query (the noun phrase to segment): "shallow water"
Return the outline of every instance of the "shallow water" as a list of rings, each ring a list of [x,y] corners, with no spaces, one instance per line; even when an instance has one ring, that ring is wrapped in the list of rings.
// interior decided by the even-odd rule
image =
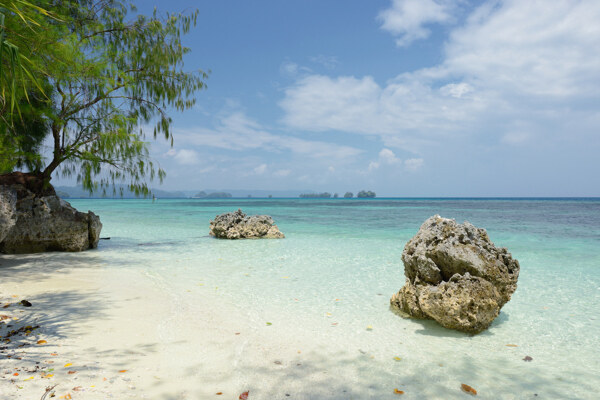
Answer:
[[[427,199],[317,200],[313,199],[141,200],[71,200],[72,205],[83,211],[89,209],[101,216],[104,227],[101,235],[112,239],[100,242],[99,250],[87,253],[104,268],[138,269],[183,306],[173,308],[194,315],[194,307],[216,307],[224,303],[241,309],[258,329],[270,329],[297,346],[302,340],[311,341],[312,348],[321,349],[322,360],[313,366],[334,375],[321,383],[346,394],[338,398],[393,398],[394,387],[406,391],[406,398],[465,398],[459,387],[462,382],[477,388],[480,398],[502,399],[541,398],[570,398],[593,399],[600,384],[600,264],[600,199],[476,199]],[[492,326],[482,334],[471,336],[441,328],[434,323],[400,318],[389,310],[389,298],[404,284],[401,250],[427,217],[436,214],[485,227],[495,245],[508,248],[521,265],[518,289]],[[215,215],[241,208],[248,214],[270,214],[287,237],[283,240],[222,241],[208,237],[208,223]],[[232,372],[249,382],[259,372],[232,368]],[[214,299],[214,305],[194,303],[195,290]],[[314,372],[308,371],[290,378],[300,380]],[[529,362],[522,361],[526,355],[534,359]]]

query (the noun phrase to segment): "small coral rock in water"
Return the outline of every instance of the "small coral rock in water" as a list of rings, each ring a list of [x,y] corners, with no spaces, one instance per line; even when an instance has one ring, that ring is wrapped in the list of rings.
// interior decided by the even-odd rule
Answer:
[[[272,217],[265,215],[260,215],[248,216],[239,209],[235,212],[222,214],[215,217],[214,221],[210,221],[210,230],[209,234],[217,238],[228,239],[257,238],[265,238],[270,239],[285,238],[284,234],[280,232]]]
[[[520,267],[518,261],[512,257],[506,248],[497,248],[490,240],[485,229],[478,228],[467,222],[458,225],[455,220],[443,218],[437,215],[426,220],[418,232],[405,246],[402,257],[406,279],[405,285],[391,299],[391,306],[405,315],[416,318],[433,319],[445,327],[471,333],[477,333],[486,329],[498,315],[502,306],[509,301],[516,288]]]

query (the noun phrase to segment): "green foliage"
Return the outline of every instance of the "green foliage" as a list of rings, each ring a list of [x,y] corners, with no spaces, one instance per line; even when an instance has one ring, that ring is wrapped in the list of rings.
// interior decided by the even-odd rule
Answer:
[[[163,137],[173,143],[169,112],[173,110],[181,111],[191,108],[195,102],[194,94],[204,87],[207,76],[203,71],[187,72],[183,69],[183,57],[190,51],[181,43],[181,36],[196,24],[198,13],[160,15],[156,9],[151,16],[136,15],[130,18],[136,7],[128,0],[55,0],[38,4],[50,4],[55,17],[39,14],[45,19],[43,24],[45,49],[34,53],[34,68],[44,76],[51,88],[51,106],[38,108],[42,115],[35,115],[34,121],[46,120],[53,147],[52,159],[41,173],[48,181],[56,170],[66,176],[75,176],[89,192],[110,187],[115,188],[115,183],[125,183],[130,190],[139,195],[149,194],[146,179],[163,178],[166,173],[149,158],[149,138]],[[18,138],[23,133],[15,132]],[[149,136],[147,126],[151,126]]]
[[[44,45],[44,30],[41,25],[46,18],[57,20],[56,16],[39,6],[23,0],[0,0],[0,173],[10,172],[16,167],[26,166],[33,170],[41,167],[41,158],[39,154],[39,147],[47,131],[47,122],[42,111],[49,106],[49,99],[43,89],[44,75],[39,72],[43,69],[35,55]],[[48,2],[39,1],[40,5]]]
[[[376,197],[376,193],[375,192],[362,190],[358,192],[357,197],[358,198],[374,198]]]
[[[44,31],[41,27],[45,18],[58,20],[55,14],[48,11],[44,8],[24,0],[0,0],[0,110],[2,111],[0,123],[10,124],[10,120],[6,121],[6,115],[11,117],[15,111],[19,112],[18,102],[23,97],[28,98],[28,92],[32,86],[42,91],[39,81],[33,74],[38,69],[32,57],[43,42],[42,37]],[[48,6],[50,2],[41,0],[37,2],[44,6]]]
[[[331,194],[327,192],[323,192],[325,193],[312,193],[300,194],[299,197],[302,198],[331,198]]]

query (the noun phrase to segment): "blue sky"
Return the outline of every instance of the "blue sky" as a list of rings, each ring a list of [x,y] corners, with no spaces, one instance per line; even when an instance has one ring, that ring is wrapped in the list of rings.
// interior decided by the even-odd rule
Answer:
[[[140,12],[148,13],[155,4],[160,10],[177,11],[200,8],[199,24],[184,40],[192,50],[185,68],[211,70],[207,89],[199,93],[196,108],[185,113],[173,113],[175,147],[159,140],[152,143],[152,155],[169,174],[161,189],[217,189],[306,190],[338,192],[372,189],[382,196],[600,196],[600,2],[596,0],[521,1],[412,0],[326,1],[320,0],[140,1]]]

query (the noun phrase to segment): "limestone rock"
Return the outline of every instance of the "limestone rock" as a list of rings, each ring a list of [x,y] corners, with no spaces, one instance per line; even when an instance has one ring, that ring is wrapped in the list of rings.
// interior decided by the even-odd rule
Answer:
[[[266,215],[260,215],[248,216],[239,209],[235,212],[222,214],[215,217],[214,221],[210,221],[210,230],[209,234],[217,238],[230,239],[255,238],[263,238],[272,239],[285,237],[283,233],[279,231],[272,218]]]
[[[51,251],[80,251],[97,247],[102,225],[98,216],[91,212],[85,213],[79,212],[68,203],[55,195],[53,190],[49,189],[41,193],[33,192],[23,185],[15,184],[14,185],[0,186],[0,233],[5,230],[5,225],[2,219],[3,210],[12,209],[14,222],[6,225],[6,233],[0,236],[0,252],[12,254],[23,253],[31,253]]]
[[[490,240],[485,229],[477,228],[470,223],[458,224],[454,220],[446,219],[436,215],[426,220],[416,235],[406,244],[402,256],[405,269],[406,282],[404,287],[391,298],[391,306],[403,313],[415,318],[434,319],[445,327],[471,333],[476,333],[486,329],[498,315],[502,306],[509,301],[516,288],[520,267],[518,261],[512,257],[506,248],[497,248]]]
[[[2,186],[0,186],[0,243],[1,243],[15,224],[16,222],[16,203],[17,199],[15,191]]]

